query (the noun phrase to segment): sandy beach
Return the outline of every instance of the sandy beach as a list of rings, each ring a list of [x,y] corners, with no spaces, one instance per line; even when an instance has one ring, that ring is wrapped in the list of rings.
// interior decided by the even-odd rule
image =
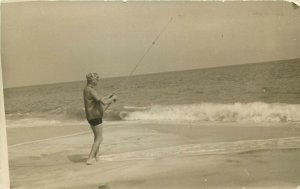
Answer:
[[[104,125],[104,140],[101,146],[101,156],[100,161],[93,165],[87,166],[85,162],[92,143],[92,134],[88,126],[35,127],[27,128],[8,128],[8,135],[11,183],[12,188],[38,188],[70,188],[74,189],[135,188],[235,188],[279,188],[296,189],[300,184],[300,166],[299,162],[300,154],[300,127],[292,127],[284,125],[274,127],[238,126],[229,123],[225,126],[201,125],[197,124],[185,125],[180,124],[130,123],[121,123],[117,125]]]

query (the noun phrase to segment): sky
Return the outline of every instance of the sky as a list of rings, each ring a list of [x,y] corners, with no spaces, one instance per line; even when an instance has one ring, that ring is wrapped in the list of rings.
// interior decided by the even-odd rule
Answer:
[[[1,27],[1,43],[3,82],[4,88],[13,87],[84,80],[87,72],[98,72],[102,78],[128,75],[139,61],[143,55],[146,55],[133,74],[141,74],[192,69],[269,61],[298,58],[300,57],[300,8],[296,9],[288,2],[155,2],[148,1],[140,2],[56,2],[50,1],[48,2],[30,2],[8,3],[2,4]],[[150,52],[144,54],[150,46]],[[157,41],[152,44],[159,34]]]

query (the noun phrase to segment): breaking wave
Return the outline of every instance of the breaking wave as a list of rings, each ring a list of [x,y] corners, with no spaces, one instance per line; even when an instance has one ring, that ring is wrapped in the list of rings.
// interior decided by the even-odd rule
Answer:
[[[166,120],[183,121],[187,120],[192,121],[218,121],[239,122],[243,121],[258,122],[300,122],[300,105],[296,105],[276,103],[270,104],[265,103],[261,102],[255,102],[242,104],[244,103],[225,104],[203,103],[199,104],[179,105],[153,105],[147,109],[128,112],[120,112],[120,117],[124,120]]]

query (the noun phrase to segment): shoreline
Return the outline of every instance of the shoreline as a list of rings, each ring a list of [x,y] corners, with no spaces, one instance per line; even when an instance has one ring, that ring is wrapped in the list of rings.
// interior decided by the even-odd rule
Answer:
[[[140,124],[147,128],[161,132],[171,133],[193,138],[193,139],[200,136],[205,137],[214,135],[219,136],[225,135],[230,137],[234,140],[237,138],[229,132],[234,132],[238,130],[242,134],[239,130],[262,131],[254,134],[250,133],[243,134],[245,135],[238,138],[242,139],[261,137],[264,138],[273,137],[296,136],[300,136],[300,125],[293,123],[288,124],[284,123],[274,123],[273,126],[269,126],[273,123],[258,123],[244,123],[230,122],[226,123],[222,122],[211,122],[213,123],[197,122],[194,123],[190,122],[172,123],[164,122],[160,123],[154,122],[119,122],[121,123],[108,124],[104,124],[104,129],[113,128],[124,127],[128,127],[135,126]],[[8,146],[15,145],[19,143],[24,143],[37,140],[43,140],[49,138],[53,138],[60,137],[66,135],[70,135],[83,132],[92,132],[88,124],[84,125],[80,124],[57,126],[46,126],[24,127],[7,127],[8,139]],[[197,131],[205,131],[204,133]],[[226,138],[221,138],[222,141]],[[196,131],[197,132],[192,132],[191,130]]]

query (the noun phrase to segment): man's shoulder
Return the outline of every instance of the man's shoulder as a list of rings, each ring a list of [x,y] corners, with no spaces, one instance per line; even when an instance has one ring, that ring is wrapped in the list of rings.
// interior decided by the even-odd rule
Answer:
[[[97,92],[94,88],[90,86],[86,86],[84,89],[84,93],[97,93]]]
[[[84,91],[89,91],[94,90],[91,86],[85,86]]]
[[[83,90],[84,93],[89,93],[93,90],[95,90],[93,88],[89,86],[85,86]]]

